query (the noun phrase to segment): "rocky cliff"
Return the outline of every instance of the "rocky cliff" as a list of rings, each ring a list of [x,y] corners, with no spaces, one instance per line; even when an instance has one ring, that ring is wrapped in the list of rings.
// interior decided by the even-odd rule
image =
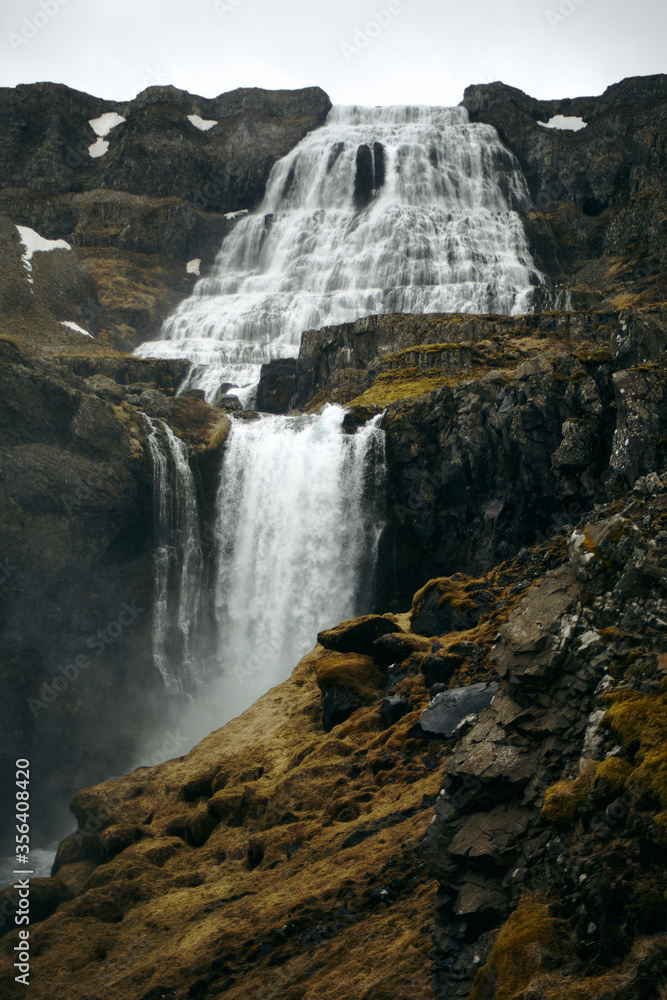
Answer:
[[[242,89],[208,100],[168,86],[151,87],[127,103],[105,101],[60,85],[45,83],[0,89],[0,126],[4,137],[0,160],[0,249],[3,267],[14,266],[12,225],[28,226],[49,240],[64,239],[72,248],[71,254],[40,255],[41,274],[33,289],[55,320],[75,320],[104,342],[127,349],[157,336],[162,320],[191,289],[196,276],[185,271],[186,262],[200,258],[205,268],[213,259],[224,236],[235,223],[225,215],[254,207],[261,199],[271,167],[310,130],[323,123],[331,103],[319,87],[290,92]],[[114,113],[124,119],[107,133],[108,150],[91,155],[97,136],[90,122]],[[190,115],[209,125],[205,131],[190,121]],[[57,336],[58,324],[50,324],[51,335]]]
[[[536,208],[524,218],[535,258],[554,281],[559,277],[571,291],[575,305],[603,304],[617,309],[665,299],[667,204],[665,199],[667,124],[667,75],[631,78],[609,87],[600,97],[539,101],[501,82],[467,87],[463,102],[472,121],[483,121],[496,127],[504,143],[515,153],[525,173]],[[582,118],[585,127],[575,131],[545,127],[554,116]]]
[[[317,87],[295,92],[240,90],[208,101],[170,87],[153,87],[125,105],[104,101],[59,85],[41,84],[0,90],[0,120],[5,138],[0,156],[0,378],[2,382],[0,521],[0,630],[2,634],[0,669],[14,693],[2,700],[3,751],[20,743],[37,766],[34,793],[39,803],[34,835],[50,840],[65,821],[66,810],[52,805],[69,797],[74,788],[132,762],[146,718],[166,719],[173,710],[153,663],[150,638],[153,577],[152,465],[139,412],[165,416],[192,447],[192,464],[202,493],[208,488],[224,415],[196,400],[169,408],[188,364],[140,361],[122,352],[158,333],[162,319],[192,288],[196,275],[187,273],[186,262],[196,256],[209,263],[234,221],[225,212],[252,208],[261,197],[272,165],[325,117],[331,102]],[[125,118],[108,133],[109,150],[99,157],[89,155],[97,136],[89,121],[114,112]],[[45,240],[66,243],[27,254],[17,226],[31,227]],[[218,123],[204,132],[191,123],[188,114]],[[118,622],[126,606],[141,609],[126,627]]]

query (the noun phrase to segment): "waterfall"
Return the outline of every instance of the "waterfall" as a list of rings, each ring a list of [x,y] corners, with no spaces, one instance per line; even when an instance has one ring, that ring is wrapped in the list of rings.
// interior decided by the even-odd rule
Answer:
[[[245,402],[251,398],[261,364],[273,358],[297,355],[302,331],[353,320],[366,315],[391,312],[423,313],[445,312],[517,314],[530,311],[534,289],[543,282],[533,263],[518,212],[531,206],[521,168],[491,126],[469,122],[464,108],[391,107],[387,108],[334,107],[322,127],[308,134],[298,146],[273,166],[264,199],[256,212],[239,220],[224,242],[209,276],[200,279],[193,292],[164,323],[160,340],[141,345],[141,356],[187,357],[194,363],[186,384],[204,389],[210,402],[221,384],[229,383]]]
[[[300,658],[313,647],[317,631],[369,609],[374,582],[374,573],[383,512],[384,436],[377,417],[352,434],[342,431],[343,408],[329,405],[320,416],[274,417],[234,421],[221,468],[217,505],[215,605],[218,633],[219,666],[224,678],[224,713],[240,711],[270,687],[286,678]]]
[[[186,446],[165,423],[142,414],[153,465],[153,492],[155,539],[152,644],[154,662],[162,677],[169,694],[192,693],[199,685],[200,668],[195,659],[198,635],[197,631],[202,615],[202,557],[196,494]]]

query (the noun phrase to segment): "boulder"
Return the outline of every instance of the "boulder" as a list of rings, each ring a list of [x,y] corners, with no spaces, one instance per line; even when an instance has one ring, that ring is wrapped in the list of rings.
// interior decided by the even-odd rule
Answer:
[[[493,682],[475,684],[442,692],[436,696],[422,714],[419,724],[424,733],[447,738],[453,736],[458,726],[470,715],[476,715],[491,704],[498,690],[498,683]]]
[[[377,615],[368,615],[346,621],[330,629],[324,630],[318,633],[317,640],[325,648],[344,653],[356,653],[373,656],[375,651],[374,642],[380,637],[390,633],[404,634],[400,626],[389,617]]]
[[[372,656],[381,667],[388,667],[392,664],[402,662],[414,652],[426,652],[430,647],[430,643],[420,636],[412,634],[405,634],[398,632],[387,632],[372,642]]]

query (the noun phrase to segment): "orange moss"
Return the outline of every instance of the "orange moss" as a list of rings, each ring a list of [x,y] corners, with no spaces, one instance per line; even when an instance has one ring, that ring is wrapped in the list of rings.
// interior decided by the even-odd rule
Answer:
[[[564,780],[550,787],[545,794],[541,816],[560,827],[568,827],[574,823],[578,811],[592,787],[597,765],[595,761],[589,761],[580,775],[575,780]]]
[[[550,916],[549,905],[535,899],[525,898],[503,926],[487,962],[476,975],[469,1000],[480,1000],[491,997],[495,1000],[513,1000],[545,966],[545,958],[559,949],[559,939],[562,935],[563,923]]]
[[[318,661],[316,674],[318,686],[321,690],[334,686],[339,686],[351,690],[360,697],[370,701],[375,700],[385,687],[385,676],[370,656],[364,656],[354,653],[348,653],[328,652]]]

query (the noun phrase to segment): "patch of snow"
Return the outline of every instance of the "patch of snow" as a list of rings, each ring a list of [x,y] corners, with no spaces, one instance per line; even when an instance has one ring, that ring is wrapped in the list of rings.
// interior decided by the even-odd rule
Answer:
[[[127,120],[117,112],[108,112],[103,114],[98,118],[89,120],[89,123],[96,134],[101,137],[105,137],[111,129]]]
[[[25,249],[22,255],[22,260],[28,274],[28,282],[33,285],[32,268],[32,257],[35,252],[45,252],[57,249],[62,249],[71,250],[70,244],[63,240],[49,240],[41,236],[31,228],[17,225],[16,227]]]
[[[108,141],[100,137],[96,141],[95,143],[91,144],[88,148],[89,155],[93,158],[98,158],[104,155],[108,151],[109,145]]]
[[[202,131],[207,131],[219,123],[217,120],[204,120],[198,115],[194,114],[186,116],[193,126]]]
[[[538,121],[537,124],[543,127],[565,130],[577,131],[585,128],[587,123],[580,117],[556,115],[551,118],[548,122],[544,122]]]
[[[246,208],[242,210],[239,210],[234,212],[226,213],[224,216],[225,219],[235,219],[242,216],[249,214],[249,212]]]
[[[190,274],[199,275],[200,273],[201,258],[197,258],[190,261],[186,264],[186,271]]]
[[[94,336],[74,322],[72,321],[61,321],[61,325],[62,325],[76,332],[94,339]]]

